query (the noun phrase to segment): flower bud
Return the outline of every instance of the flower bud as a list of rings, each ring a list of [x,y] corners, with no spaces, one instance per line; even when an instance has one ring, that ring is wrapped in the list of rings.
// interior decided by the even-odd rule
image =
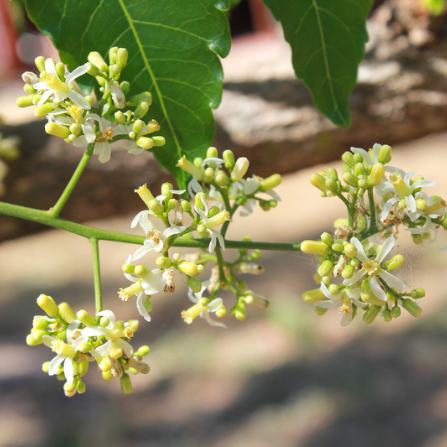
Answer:
[[[362,283],[361,288],[361,298],[367,303],[372,304],[378,306],[382,306],[386,303],[385,302],[379,299],[373,292],[370,285],[369,279],[365,279]]]
[[[190,276],[188,276],[187,279],[187,283],[191,290],[196,293],[200,292],[202,288],[202,284],[197,278]]]
[[[194,276],[198,274],[197,264],[186,261],[180,261],[177,266],[178,270],[183,273],[190,276]]]
[[[422,288],[416,288],[418,289],[414,289],[411,293],[411,296],[416,299],[419,299],[425,297],[425,290]]]
[[[143,130],[145,124],[141,119],[137,119],[133,125],[132,127],[133,133],[134,131],[137,135],[138,134]]]
[[[363,174],[364,169],[363,164],[364,163],[357,163],[354,167],[354,175],[357,177]]]
[[[325,182],[326,189],[334,193],[336,193],[337,192],[339,188],[337,182],[332,178],[328,178]]]
[[[325,193],[326,191],[326,186],[325,179],[319,174],[313,174],[309,179],[312,185],[319,189],[323,192]]]
[[[320,276],[325,276],[330,275],[330,271],[331,272],[333,267],[333,263],[329,260],[325,260],[319,267],[317,271]]]
[[[137,146],[142,148],[146,150],[149,150],[153,148],[154,147],[154,143],[152,139],[153,138],[145,137],[140,137],[136,142]]]
[[[356,176],[351,173],[344,173],[343,176],[343,180],[346,181],[344,182],[350,186],[355,187],[359,186],[358,185],[358,180]]]
[[[154,147],[161,147],[165,145],[166,141],[164,137],[160,136],[155,136],[151,138],[153,139],[152,140]]]
[[[314,310],[315,310],[315,313],[319,316],[321,316],[325,314],[328,310],[328,309],[320,307],[321,306],[316,306]]]
[[[302,294],[302,298],[303,302],[308,303],[309,303],[325,299],[326,298],[321,288],[316,288],[318,289],[314,289],[306,291]]]
[[[330,178],[336,181],[337,179],[338,181],[338,174],[335,168],[329,167],[326,172],[327,174],[327,178]]]
[[[182,200],[181,203],[181,207],[184,212],[189,213],[191,212],[191,204],[186,200]]]
[[[82,394],[85,393],[86,389],[86,386],[84,382],[79,378],[78,379],[77,388],[77,392],[78,394]]]
[[[383,164],[379,163],[375,163],[377,164],[374,164],[371,170],[371,172],[368,178],[368,184],[372,186],[376,186],[379,185],[383,178],[385,172],[385,168]]]
[[[110,48],[108,54],[110,64],[115,64],[117,59],[117,53],[119,49],[119,48],[115,46]]]
[[[39,56],[35,58],[35,64],[39,71],[41,72],[45,71],[45,57],[41,56]]]
[[[163,206],[158,200],[154,199],[149,203],[149,209],[156,215],[162,215],[164,212],[164,208]]]
[[[393,317],[392,314],[387,307],[385,307],[382,312],[382,317],[385,322],[389,322],[391,321]]]
[[[249,165],[249,160],[245,157],[240,157],[236,162],[231,174],[231,179],[233,182],[240,181],[244,176],[248,169]]]
[[[418,317],[420,316],[422,312],[422,308],[416,303],[413,300],[409,299],[402,299],[402,307],[406,310],[414,317]]]
[[[119,48],[116,54],[116,63],[122,68],[123,68],[127,65],[128,57],[128,53],[127,49],[123,48]]]
[[[54,111],[54,107],[53,103],[49,103],[36,107],[34,110],[34,115],[37,117],[41,118],[47,116],[50,112]]]
[[[95,66],[102,72],[108,72],[108,66],[104,60],[99,52],[90,52],[87,59],[91,64]]]
[[[352,277],[355,271],[353,266],[349,264],[342,269],[341,275],[344,279],[348,279]]]
[[[59,309],[56,303],[52,297],[42,294],[37,298],[37,303],[50,317],[54,317],[58,315],[59,311]]]
[[[86,326],[95,326],[98,324],[97,323],[96,319],[89,314],[89,313],[84,310],[81,310],[77,312],[77,318]]]
[[[42,344],[42,339],[36,339],[34,336],[34,334],[28,334],[26,338],[26,342],[28,346],[35,346],[41,344]]]
[[[397,318],[401,315],[401,311],[400,307],[397,304],[392,308],[391,313],[393,318]]]
[[[355,161],[352,153],[348,151],[344,153],[343,153],[342,157],[341,157],[345,164],[352,168],[355,166]]]
[[[382,307],[378,305],[371,305],[368,309],[364,314],[363,317],[363,321],[367,324],[371,324],[377,316],[379,313]]]
[[[148,103],[143,101],[137,107],[134,113],[135,117],[138,119],[142,118],[145,116],[149,109],[149,105]]]
[[[136,265],[134,272],[138,277],[142,278],[146,277],[149,273],[149,269],[146,266],[142,265],[138,265],[137,267]]]
[[[333,244],[334,240],[333,236],[330,234],[326,232],[325,232],[321,234],[321,239],[324,243],[330,247]]]
[[[149,354],[150,350],[149,346],[145,345],[144,345],[140,347],[134,355],[139,357],[143,357]]]
[[[73,322],[76,318],[76,316],[71,308],[68,303],[63,302],[59,304],[58,308],[61,316],[67,323],[69,323]]]
[[[389,163],[391,160],[391,152],[392,148],[388,145],[382,145],[381,149],[379,153],[378,160],[380,163],[385,164]]]
[[[234,153],[230,150],[225,150],[222,156],[224,161],[224,165],[227,169],[231,171],[233,169],[235,162]]]
[[[128,374],[124,372],[120,379],[121,391],[122,389],[123,394],[131,394],[133,390],[132,391],[132,386],[130,378]]]
[[[245,302],[241,300],[239,300],[235,307],[235,312],[234,314],[237,320],[238,319],[240,321],[244,321],[246,318],[246,309]]]
[[[30,95],[18,97],[16,101],[17,106],[22,108],[30,106],[34,104],[33,101],[33,99],[34,95],[32,94]]]
[[[400,254],[398,254],[386,262],[386,267],[389,271],[393,271],[403,266],[405,262],[404,256]]]
[[[46,133],[65,139],[70,135],[70,131],[68,128],[53,122],[50,122],[45,125],[45,129]]]
[[[217,158],[218,156],[218,152],[217,148],[213,147],[209,147],[207,150],[206,154],[206,158]]]
[[[271,190],[280,184],[282,180],[282,178],[280,174],[273,174],[260,182],[260,190],[264,192],[270,191]]]
[[[326,255],[328,251],[328,246],[322,241],[305,240],[301,244],[301,251],[306,253],[315,254]]]
[[[354,258],[357,254],[357,249],[354,244],[350,243],[348,243],[344,248],[344,252],[346,256],[347,256],[350,258]]]
[[[185,171],[189,173],[198,180],[202,180],[204,172],[204,170],[205,169],[196,167],[193,163],[186,159],[186,156],[183,156],[178,162],[175,167],[179,167]]]

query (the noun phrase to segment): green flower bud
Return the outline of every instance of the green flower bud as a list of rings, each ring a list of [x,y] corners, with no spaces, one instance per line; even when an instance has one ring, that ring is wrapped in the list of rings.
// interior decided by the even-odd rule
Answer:
[[[146,277],[149,273],[149,269],[146,266],[142,265],[138,265],[137,267],[136,265],[134,272],[138,277],[142,278]]]
[[[236,305],[235,312],[235,317],[240,321],[244,321],[246,318],[246,309],[245,302],[241,300],[240,299]]]
[[[324,315],[324,314],[329,310],[318,306],[316,306],[315,309],[314,308],[316,314],[320,316]]]
[[[301,244],[301,251],[306,253],[315,254],[326,255],[328,251],[328,246],[322,241],[305,240]]]
[[[397,304],[392,308],[391,313],[393,318],[397,318],[401,315],[401,311],[400,307]]]
[[[353,187],[357,187],[358,185],[358,180],[356,176],[355,176],[351,173],[344,173],[343,175],[343,179],[345,182],[347,184]]]
[[[181,203],[181,207],[184,212],[189,213],[191,212],[191,204],[186,200],[182,200]]]
[[[130,83],[128,81],[124,81],[120,83],[119,86],[124,95],[128,95],[128,94],[130,90]],[[151,99],[147,102],[151,103]]]
[[[108,54],[110,64],[115,64],[117,60],[117,53],[119,49],[119,48],[115,46],[110,48]]]
[[[218,152],[217,148],[213,147],[209,147],[207,150],[206,154],[206,158],[217,158],[218,156]]]
[[[419,299],[425,297],[425,290],[422,288],[416,288],[418,289],[414,289],[411,293],[411,296],[414,298]]]
[[[68,128],[56,123],[52,122],[49,122],[45,125],[45,129],[46,133],[65,139],[70,135],[70,131]]]
[[[91,351],[93,347],[92,343],[90,342],[83,342],[85,343],[81,343],[78,347],[78,351],[82,352],[83,353],[87,353]]]
[[[338,191],[339,187],[337,181],[336,181],[332,178],[328,178],[325,183],[326,189],[330,191],[335,193]]]
[[[126,117],[122,111],[116,111],[114,115],[116,122],[120,124],[125,124],[127,122]]]
[[[245,157],[240,157],[236,162],[231,174],[231,180],[234,182],[241,180],[244,176],[248,169],[249,165],[249,160]]]
[[[148,103],[143,101],[137,107],[134,113],[135,117],[139,119],[144,117],[148,111],[149,109],[149,105]]]
[[[382,307],[378,305],[371,305],[368,309],[364,314],[363,317],[363,321],[367,324],[371,324],[377,316],[379,313]]]
[[[34,110],[34,115],[37,117],[41,118],[47,116],[47,114],[54,111],[54,107],[53,103],[49,103],[36,107]]]
[[[405,262],[404,256],[400,254],[398,254],[386,262],[386,266],[389,271],[393,271],[403,266]]]
[[[418,317],[420,316],[422,312],[422,308],[420,306],[410,299],[402,299],[402,307],[406,310],[414,317]]]
[[[163,214],[164,212],[164,208],[163,206],[158,200],[154,199],[155,200],[151,200],[149,204],[149,208],[154,214],[158,216]]]
[[[349,166],[349,168],[353,169],[355,165],[355,161],[352,153],[348,151],[344,153],[343,153],[342,157],[341,157],[345,164]]]
[[[131,264],[123,264],[122,268],[123,272],[123,273],[128,274],[133,274],[135,269],[135,266]]]
[[[379,153],[378,160],[380,163],[385,164],[389,163],[391,160],[391,152],[392,148],[388,145],[382,145],[381,149]]]
[[[78,394],[82,394],[85,393],[86,389],[86,386],[84,382],[79,378],[78,379],[77,388],[77,392]]]
[[[123,394],[131,394],[133,390],[132,391],[132,386],[130,378],[128,374],[127,373],[123,373],[122,377],[120,379],[121,391],[122,389]]]
[[[181,272],[185,274],[190,276],[194,276],[198,274],[198,271],[197,264],[191,262],[185,261],[180,261],[177,266],[177,269]]]
[[[165,196],[167,200],[169,200],[173,198],[173,195],[172,190],[174,189],[172,184],[168,182],[166,182],[162,184],[161,189],[161,194]]]
[[[325,193],[326,191],[326,187],[325,178],[323,177],[319,174],[313,174],[309,179],[312,185],[319,189],[323,192]]]
[[[40,339],[36,339],[34,336],[34,334],[28,334],[26,338],[26,342],[28,346],[35,346],[43,343],[42,342],[41,337]]]
[[[59,314],[59,309],[56,303],[52,297],[42,294],[37,298],[37,304],[51,317],[55,317]]]
[[[30,95],[18,97],[16,101],[17,106],[22,108],[30,106],[34,104],[33,100],[34,96],[33,94]]]
[[[342,252],[344,250],[344,246],[343,241],[336,240],[332,245],[331,247],[333,251],[340,252]]]
[[[77,386],[77,382],[76,380],[71,383],[65,382],[63,388],[66,394],[69,393],[71,393],[75,391]]]
[[[306,291],[302,294],[302,299],[304,303],[309,303],[321,300],[326,299],[325,295],[324,294],[320,288],[310,290]]]
[[[357,254],[357,249],[354,244],[350,243],[348,243],[344,248],[344,252],[346,256],[347,256],[350,258],[354,258]]]
[[[349,264],[342,269],[341,275],[344,279],[348,279],[352,277],[354,273],[355,270],[353,266]]]
[[[76,316],[71,308],[68,303],[63,302],[59,304],[58,308],[61,316],[67,323],[69,323],[73,322],[76,318]]]
[[[332,167],[331,167],[326,170],[327,175],[327,178],[331,178],[335,180],[338,180],[338,174],[336,169]]]
[[[271,190],[277,186],[282,182],[282,178],[280,174],[273,174],[260,182],[260,190],[264,192],[270,191]]]
[[[45,57],[41,56],[35,58],[35,64],[39,71],[41,72],[45,71]]]
[[[196,293],[200,292],[202,288],[202,283],[196,278],[191,276],[187,276],[187,283],[190,288]]]
[[[223,153],[224,166],[229,170],[231,171],[234,167],[235,162],[234,153],[230,150],[225,150]]]
[[[152,136],[153,145],[156,147],[161,147],[165,145],[166,141],[164,137],[160,136],[154,136],[153,138]]]
[[[320,276],[325,276],[329,275],[332,270],[333,266],[333,263],[329,260],[325,260],[319,267],[317,271]]]
[[[95,66],[102,72],[108,72],[108,66],[104,60],[99,52],[90,52],[88,56],[88,60],[91,64]]]
[[[218,185],[223,187],[227,186],[230,182],[230,180],[229,178],[224,171],[220,170],[218,170],[215,176],[215,180]]]
[[[364,168],[363,163],[357,163],[354,167],[354,175],[357,177],[363,174],[364,170]]]
[[[376,306],[382,306],[386,303],[385,302],[379,299],[373,292],[370,285],[369,280],[370,279],[366,279],[362,281],[361,290],[361,298],[367,303],[372,304]]]
[[[123,68],[127,65],[128,57],[128,53],[127,49],[123,48],[119,48],[116,54],[116,63],[122,68]]]
[[[358,187],[366,190],[368,186],[368,184],[365,178],[362,177],[364,176],[360,176],[358,182]]]
[[[413,234],[411,235],[414,243],[417,244],[422,244],[424,241],[424,239],[422,235],[420,234]]]
[[[152,138],[148,137],[139,137],[137,141],[136,142],[137,146],[142,148],[146,150],[149,150],[153,148],[154,146],[154,142]]]
[[[137,119],[133,125],[132,127],[133,133],[134,131],[137,135],[138,134],[143,130],[145,124],[141,119]]]
[[[361,163],[365,160],[363,160],[363,156],[361,154],[357,153],[355,154],[354,155],[354,159],[355,163]]]
[[[136,353],[134,353],[134,356],[143,357],[149,354],[150,350],[149,346],[145,345],[143,345],[138,349]]]
[[[389,311],[387,307],[385,307],[382,312],[382,317],[385,322],[389,322],[391,321],[393,317],[391,312]]]
[[[97,324],[97,322],[95,318],[91,316],[88,312],[84,310],[81,310],[77,312],[77,318],[86,326],[96,326]]]
[[[326,232],[325,232],[321,234],[321,239],[326,245],[330,247],[333,244],[334,240],[333,236],[330,234]]]

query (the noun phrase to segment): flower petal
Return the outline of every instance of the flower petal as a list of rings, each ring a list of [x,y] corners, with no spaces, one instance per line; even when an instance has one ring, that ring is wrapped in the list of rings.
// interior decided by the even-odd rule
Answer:
[[[351,278],[346,279],[343,281],[343,285],[350,286],[354,284],[358,281],[365,275],[365,271],[363,269],[355,273],[354,274]]]
[[[218,322],[214,320],[210,317],[209,313],[205,311],[206,312],[202,312],[201,316],[206,320],[208,324],[214,327],[219,327],[224,328],[226,329],[227,327],[224,323]]]
[[[64,374],[66,379],[69,384],[72,384],[74,380],[74,373],[72,359],[70,358],[66,358],[64,362]]]
[[[151,318],[148,312],[144,306],[144,303],[146,299],[146,294],[143,292],[139,292],[137,296],[136,305],[137,303],[137,309],[140,314],[147,322],[151,322]]]
[[[400,290],[404,289],[406,286],[405,282],[396,276],[386,271],[382,270],[379,274],[380,277],[391,287],[395,289]]]
[[[350,241],[356,248],[357,249],[357,253],[356,257],[362,262],[370,261],[369,260],[364,251],[363,245],[361,243],[356,237],[352,237]]]
[[[69,88],[66,94],[72,101],[80,107],[87,110],[90,110],[91,106],[89,102],[86,100],[84,96],[74,90],[70,89]]]
[[[386,293],[379,284],[375,276],[371,276],[369,280],[372,292],[376,295],[376,297],[385,302],[388,300],[387,294]]]
[[[64,357],[60,355],[58,355],[52,359],[49,365],[49,368],[48,373],[50,376],[55,375],[60,365],[64,360]]]
[[[376,262],[380,264],[383,260],[388,254],[391,251],[395,244],[395,238],[391,235],[384,243],[381,247],[375,259]]]

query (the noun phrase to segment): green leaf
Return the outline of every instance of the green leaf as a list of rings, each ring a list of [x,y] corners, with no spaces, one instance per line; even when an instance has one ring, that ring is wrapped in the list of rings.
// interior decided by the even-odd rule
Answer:
[[[223,72],[219,56],[224,57],[228,54],[231,43],[227,15],[224,11],[229,8],[229,0],[63,0],[27,0],[26,5],[30,17],[42,32],[49,35],[59,51],[61,59],[71,69],[86,62],[89,51],[99,51],[104,57],[111,46],[127,47],[129,54],[129,61],[120,79],[131,82],[131,94],[147,91],[152,92],[153,102],[147,116],[157,120],[161,127],[160,134],[166,138],[166,145],[154,151],[157,160],[176,177],[180,187],[185,188],[185,173],[174,166],[184,154],[191,160],[198,156],[203,156],[213,139],[215,128],[212,112],[221,102]]]
[[[349,95],[356,83],[358,66],[364,55],[364,46],[368,39],[365,24],[367,16],[373,4],[373,0],[262,0],[271,11],[276,19],[281,22],[285,37],[292,49],[292,62],[296,75],[303,81],[310,91],[315,104],[320,111],[337,125],[348,127],[351,121],[349,110]]]

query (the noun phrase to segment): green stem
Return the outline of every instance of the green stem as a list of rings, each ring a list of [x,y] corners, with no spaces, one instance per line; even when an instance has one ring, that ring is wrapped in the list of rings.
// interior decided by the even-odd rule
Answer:
[[[90,241],[92,249],[93,261],[94,280],[95,300],[95,308],[96,314],[102,310],[102,296],[101,287],[100,266],[99,255],[98,238],[91,238]]]
[[[89,239],[95,238],[99,240],[104,240],[143,245],[146,236],[140,236],[108,231],[50,216],[48,212],[11,204],[0,202],[0,214],[40,223],[53,228],[58,228]],[[300,251],[300,244],[258,242],[250,241],[236,241],[226,240],[225,243],[226,248],[233,249],[239,249],[243,248],[250,249],[272,250],[285,251]],[[206,238],[200,239],[187,239],[181,238],[174,241],[173,246],[195,248],[207,248],[211,239]]]
[[[371,221],[370,228],[372,229],[376,229],[377,227],[376,217],[375,210],[375,204],[374,199],[373,188],[369,188],[371,189],[368,189],[368,194],[370,211],[370,215]]]
[[[219,272],[219,281],[221,285],[222,286],[223,286],[227,285],[227,281],[224,270],[224,262],[220,246],[216,246],[215,250],[216,254]]]
[[[48,212],[49,215],[53,217],[58,217],[60,214],[65,204],[69,198],[71,194],[83,172],[92,154],[93,154],[94,144],[89,144],[75,171],[65,189],[55,205]]]

